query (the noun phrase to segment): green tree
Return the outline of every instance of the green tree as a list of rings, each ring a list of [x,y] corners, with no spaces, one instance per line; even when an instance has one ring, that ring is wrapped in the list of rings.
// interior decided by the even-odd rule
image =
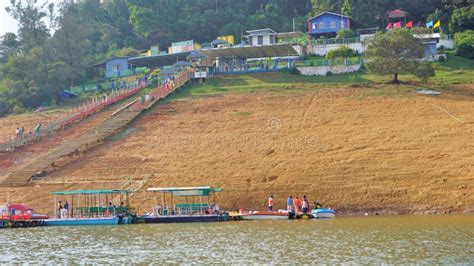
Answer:
[[[58,19],[60,28],[55,33],[51,41],[52,46],[55,52],[55,56],[54,61],[61,62],[65,64],[64,72],[67,73],[66,77],[68,81],[69,87],[79,83],[84,80],[85,74],[85,70],[88,64],[86,59],[89,47],[89,43],[87,39],[87,33],[80,21],[71,13],[66,13]]]
[[[336,37],[338,39],[342,39],[353,38],[355,37],[355,33],[351,30],[347,29],[342,29],[337,32]]]
[[[344,0],[342,6],[342,10],[344,15],[351,16],[352,14],[352,8],[351,1],[349,0]]]
[[[465,30],[467,31],[456,33],[455,35],[455,39],[456,51],[458,55],[469,58],[474,59],[474,30]]]
[[[20,45],[20,44],[15,33],[5,33],[0,39],[1,39],[0,46],[0,62],[5,64],[8,59],[8,57],[15,55]]]
[[[474,29],[474,5],[473,5],[469,7],[460,8],[456,9],[452,12],[451,18],[449,22],[449,27],[452,33],[453,32],[460,32],[465,30]]]
[[[49,35],[49,30],[44,21],[44,20],[48,15],[47,11],[43,10],[44,7],[39,5],[38,0],[28,0],[24,1],[11,0],[11,6],[6,7],[6,11],[15,19],[19,22],[19,28],[18,33],[21,46],[23,50],[28,50],[37,45],[44,45],[48,39]]]
[[[384,33],[380,32],[376,36],[369,44],[366,53],[366,66],[370,72],[381,75],[393,75],[392,83],[399,83],[398,77],[400,73],[413,73],[423,79],[421,74],[430,73],[429,69],[423,69],[433,67],[428,63],[420,63],[424,56],[424,47],[420,40],[414,37],[410,31],[406,29],[396,29]]]

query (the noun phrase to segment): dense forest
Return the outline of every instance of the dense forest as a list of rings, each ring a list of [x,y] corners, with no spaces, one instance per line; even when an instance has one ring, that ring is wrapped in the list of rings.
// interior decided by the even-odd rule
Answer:
[[[57,100],[57,93],[71,85],[80,84],[88,79],[88,66],[108,57],[123,55],[135,55],[142,50],[158,44],[163,51],[172,42],[192,39],[198,42],[209,42],[221,35],[234,35],[239,43],[241,34],[250,29],[271,28],[277,31],[290,31],[294,29],[305,32],[307,18],[324,11],[342,12],[352,17],[357,28],[379,27],[385,29],[385,11],[400,8],[409,13],[409,19],[418,22],[441,19],[443,32],[453,33],[474,28],[474,0],[239,0],[75,0],[50,1],[46,0],[12,0],[7,10],[10,15],[18,21],[19,29],[17,33],[6,33],[0,40],[0,115],[10,112],[52,103]]]

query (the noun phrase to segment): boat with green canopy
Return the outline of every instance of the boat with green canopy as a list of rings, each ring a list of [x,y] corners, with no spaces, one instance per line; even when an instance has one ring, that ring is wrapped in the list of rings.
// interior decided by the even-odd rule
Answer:
[[[215,188],[208,186],[201,186],[199,187],[179,187],[157,188],[148,188],[147,191],[153,193],[155,202],[152,212],[141,217],[145,223],[167,223],[190,222],[207,222],[228,221],[230,217],[227,212],[221,211],[216,203],[216,193],[224,191],[222,188]],[[157,195],[161,193],[161,202],[159,202]]]
[[[133,209],[129,206],[129,190],[115,189],[100,189],[98,190],[80,190],[58,191],[50,193],[54,196],[54,218],[48,219],[44,221],[46,226],[88,225],[108,225],[127,224],[132,223],[132,218],[136,216]]]

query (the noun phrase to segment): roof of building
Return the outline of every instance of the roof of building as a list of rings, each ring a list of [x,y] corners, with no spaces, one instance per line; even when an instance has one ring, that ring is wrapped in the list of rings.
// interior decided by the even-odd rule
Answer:
[[[352,18],[351,17],[341,14],[331,12],[327,11],[323,12],[319,14],[308,19],[308,21],[310,21],[325,14],[328,14],[340,17],[350,18],[348,19]]]
[[[139,66],[144,66],[151,65],[159,67],[160,66],[172,65],[178,61],[185,61],[187,56],[192,52],[181,52],[183,53],[168,54],[164,54],[148,56],[134,57],[128,59],[129,63]]]
[[[122,194],[131,192],[129,190],[115,189],[100,189],[98,190],[79,190],[59,191],[53,192],[50,194],[57,195],[90,195],[95,194],[93,195],[102,194]]]
[[[210,49],[199,51],[206,56],[211,59],[226,57],[253,58],[275,57],[292,56],[298,56],[297,52],[291,45],[287,44],[271,44],[273,45],[249,46],[237,46],[226,48],[214,49]]]
[[[215,45],[213,46],[220,45],[230,45],[230,43],[224,40],[218,39],[214,40],[211,43],[211,45]]]
[[[246,31],[250,37],[251,36],[265,34],[275,34],[277,33],[273,30],[269,28],[267,28],[263,29],[251,30]]]
[[[208,186],[200,186],[198,187],[179,187],[157,188],[148,188],[147,191],[150,192],[171,193],[175,196],[207,196],[211,194],[209,193],[216,192],[221,192],[224,190],[221,188],[215,188]]]
[[[389,18],[399,18],[406,17],[408,13],[400,9],[394,9],[396,10],[387,11],[386,13]]]

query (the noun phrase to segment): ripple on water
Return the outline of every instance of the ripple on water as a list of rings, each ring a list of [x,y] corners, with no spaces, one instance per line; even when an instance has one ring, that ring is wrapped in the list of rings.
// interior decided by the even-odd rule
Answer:
[[[398,217],[362,217],[340,218],[328,221],[307,220],[291,221],[248,221],[200,224],[167,224],[93,227],[51,227],[20,229],[4,229],[0,231],[0,242],[4,243],[0,263],[15,262],[48,263],[54,262],[61,263],[150,263],[189,263],[193,262],[212,263],[339,263],[347,262],[365,263],[443,263],[452,264],[463,263],[474,264],[474,217],[470,216],[400,216]]]

